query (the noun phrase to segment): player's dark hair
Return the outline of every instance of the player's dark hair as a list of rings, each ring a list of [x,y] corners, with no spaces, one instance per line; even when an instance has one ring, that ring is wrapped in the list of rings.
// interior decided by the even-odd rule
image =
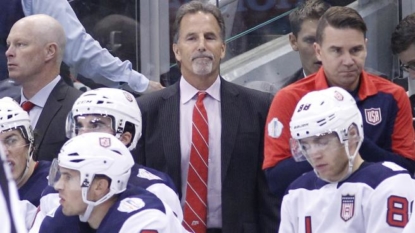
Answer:
[[[415,13],[412,13],[403,19],[397,26],[392,34],[391,39],[391,45],[392,53],[394,54],[398,54],[408,49],[411,45],[411,44],[415,44]]]
[[[353,29],[361,31],[365,36],[367,29],[366,25],[363,19],[357,11],[348,7],[344,7],[336,6],[332,7],[325,12],[321,18],[318,24],[316,34],[316,42],[320,44],[323,42],[324,36],[324,29],[328,26],[338,29]]]
[[[330,6],[331,5],[322,0],[310,0],[305,2],[300,5],[290,13],[289,18],[290,25],[292,33],[297,37],[299,32],[301,31],[301,28],[305,20],[319,20],[324,13],[329,9]]]

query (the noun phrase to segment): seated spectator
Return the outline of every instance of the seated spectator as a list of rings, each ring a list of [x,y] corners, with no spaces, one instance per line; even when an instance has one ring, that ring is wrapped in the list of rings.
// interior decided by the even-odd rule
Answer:
[[[290,143],[292,155],[296,161],[308,161],[315,170],[304,174],[292,183],[288,189],[282,203],[280,233],[315,232],[347,232],[398,233],[402,231],[408,221],[409,215],[409,209],[415,198],[415,182],[407,170],[392,162],[369,163],[364,161],[359,153],[359,149],[364,139],[363,124],[362,117],[354,99],[348,92],[339,87],[332,87],[327,89],[311,92],[302,97],[296,107],[290,123],[291,139]]]

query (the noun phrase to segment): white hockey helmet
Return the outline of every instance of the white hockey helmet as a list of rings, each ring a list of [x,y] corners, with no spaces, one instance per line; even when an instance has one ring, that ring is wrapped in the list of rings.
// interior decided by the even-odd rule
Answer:
[[[64,144],[57,158],[53,160],[49,175],[49,185],[53,186],[60,178],[59,168],[61,167],[73,170],[79,171],[80,175],[80,184],[82,191],[82,199],[88,206],[87,211],[80,217],[82,221],[87,221],[94,206],[97,206],[110,198],[114,195],[125,191],[134,161],[131,153],[125,145],[114,136],[107,133],[93,132],[80,135],[72,138]],[[96,175],[103,175],[107,177],[111,180],[109,192],[99,200],[95,201],[88,200],[87,196],[90,185]]]
[[[28,113],[22,109],[16,101],[9,97],[5,97],[0,99],[0,132],[8,131],[11,130],[16,129],[20,130],[21,134],[28,144],[33,145],[34,138],[33,135],[33,131],[30,123],[30,119]]]
[[[299,101],[296,107],[290,123],[290,129],[292,138],[290,142],[291,150],[293,157],[296,161],[303,161],[307,159],[306,154],[302,151],[300,143],[298,140],[313,136],[320,136],[325,134],[336,133],[339,139],[341,144],[345,145],[346,152],[349,158],[349,164],[353,162],[364,137],[362,117],[354,99],[347,91],[339,87],[332,87],[322,90],[309,92]],[[349,128],[352,124],[356,125],[359,136],[359,141],[354,154],[350,155],[348,147],[348,133]]]
[[[113,88],[101,88],[84,92],[75,102],[71,111],[68,115],[66,123],[66,134],[69,139],[77,135],[76,122],[76,117],[84,115],[96,115],[109,116],[112,120],[112,129],[114,130],[114,134],[118,139],[125,132],[127,124],[131,124],[134,128],[134,131],[131,143],[128,147],[131,151],[135,148],[138,141],[141,136],[142,130],[142,123],[141,112],[135,99],[132,94],[122,90]]]

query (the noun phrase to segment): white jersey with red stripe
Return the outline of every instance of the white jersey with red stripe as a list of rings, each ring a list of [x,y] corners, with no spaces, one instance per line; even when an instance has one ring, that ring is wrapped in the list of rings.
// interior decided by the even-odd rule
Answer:
[[[404,229],[405,230],[401,233],[414,233],[415,231],[415,214],[412,214],[412,215],[409,221]]]
[[[415,196],[415,182],[406,170],[391,162],[375,163],[365,163],[344,181],[337,183],[328,183],[318,178],[314,172],[306,173],[291,184],[283,200],[281,214],[281,223],[279,233],[323,233],[327,232],[348,233],[368,232],[375,233],[401,233],[407,222]]]

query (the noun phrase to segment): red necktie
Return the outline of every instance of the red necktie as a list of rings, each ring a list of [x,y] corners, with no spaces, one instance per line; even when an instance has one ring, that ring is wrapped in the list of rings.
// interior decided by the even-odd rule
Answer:
[[[208,120],[206,110],[203,103],[206,93],[199,91],[197,100],[193,110],[192,141],[186,191],[186,200],[184,208],[184,221],[183,223],[186,229],[192,232],[199,233],[205,233],[207,229],[207,191],[208,169],[208,162],[209,146],[208,138],[209,134],[208,129]]]
[[[29,101],[24,101],[21,105],[21,106],[23,109],[24,110],[27,112],[28,112],[36,105]]]

